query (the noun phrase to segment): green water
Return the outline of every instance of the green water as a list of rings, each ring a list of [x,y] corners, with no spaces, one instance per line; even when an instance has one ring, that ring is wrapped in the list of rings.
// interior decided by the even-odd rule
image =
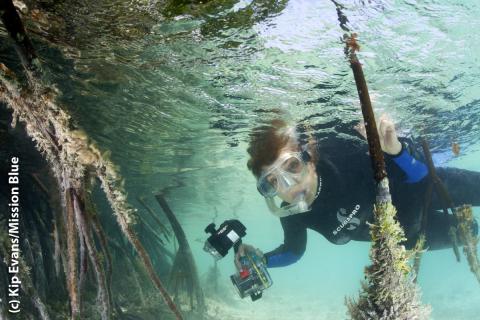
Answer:
[[[205,274],[214,260],[201,250],[205,239],[204,227],[213,220],[218,224],[229,218],[238,218],[249,228],[246,241],[268,252],[283,241],[283,233],[278,219],[271,215],[255,187],[255,180],[246,167],[248,134],[261,120],[283,114],[298,122],[308,119],[311,124],[329,124],[327,132],[342,124],[350,125],[361,118],[357,93],[351,71],[343,52],[342,35],[334,5],[329,1],[211,1],[206,4],[176,5],[172,2],[140,1],[103,2],[86,0],[82,4],[66,2],[45,9],[59,18],[58,26],[49,30],[54,39],[34,37],[43,64],[62,93],[61,100],[73,117],[102,148],[111,150],[113,160],[120,165],[131,204],[137,206],[136,196],[144,196],[154,205],[153,195],[164,187],[174,187],[167,197],[186,232],[201,275]],[[362,62],[376,113],[390,113],[403,134],[425,135],[443,164],[480,171],[480,98],[479,42],[478,37],[480,4],[475,1],[371,1],[345,1],[344,12],[361,45],[359,57]],[[270,271],[275,283],[259,302],[239,301],[227,277],[235,271],[231,255],[219,262],[224,292],[211,298],[218,300],[218,314],[230,319],[344,319],[345,315],[344,296],[356,296],[368,257],[369,244],[351,242],[345,246],[334,246],[319,234],[309,231],[307,251],[301,260],[291,266]],[[478,319],[480,289],[464,260],[459,265],[450,249],[426,253],[419,278],[424,302],[433,306],[432,319]],[[461,144],[461,154],[455,160],[449,148],[453,140]],[[2,42],[7,36],[1,31]]]

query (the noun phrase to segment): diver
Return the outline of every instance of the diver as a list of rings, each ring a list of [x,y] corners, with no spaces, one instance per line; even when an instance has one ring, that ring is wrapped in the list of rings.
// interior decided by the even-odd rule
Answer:
[[[319,232],[331,243],[340,245],[352,241],[370,241],[368,222],[373,223],[373,206],[375,202],[376,188],[364,133],[348,138],[344,135],[319,137],[309,134],[304,127],[289,125],[283,120],[276,119],[253,130],[248,149],[250,157],[247,166],[257,180],[257,189],[264,198],[270,211],[279,218],[284,232],[284,241],[278,248],[265,253],[247,244],[242,244],[236,254],[234,260],[236,267],[240,269],[239,257],[252,250],[263,259],[268,268],[286,266],[297,262],[305,252],[307,240],[307,228]],[[402,243],[407,250],[413,247],[421,231],[421,219],[425,195],[429,181],[426,163],[411,139],[397,136],[394,124],[390,119],[384,117],[379,120],[378,131],[387,169],[393,205],[397,208],[397,219],[405,231],[406,242]],[[448,167],[438,167],[435,171],[448,190],[455,205],[468,204],[480,206],[480,172]],[[427,218],[425,247],[430,251],[452,247],[448,229],[456,223],[454,216],[442,213],[443,200],[433,191]],[[478,225],[475,219],[473,226],[474,235],[478,235]]]

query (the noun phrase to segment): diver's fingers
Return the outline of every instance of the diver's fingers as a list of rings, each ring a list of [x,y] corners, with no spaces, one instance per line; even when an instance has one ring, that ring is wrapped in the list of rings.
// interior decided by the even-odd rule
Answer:
[[[243,253],[246,254],[244,253],[255,251],[255,248],[251,245],[246,244],[244,245],[243,246]]]
[[[395,129],[393,124],[391,123],[389,123],[385,128],[385,133],[384,133],[386,142],[387,141],[392,141],[395,139],[396,135]]]
[[[365,125],[363,121],[363,120],[358,123],[358,124],[354,126],[354,129],[362,136],[366,139],[367,138]]]
[[[380,120],[378,130],[380,137],[384,137],[385,133],[386,119],[381,117]]]
[[[250,251],[250,246],[246,244],[241,244],[238,249],[237,253],[238,257],[245,256],[246,252],[246,251]]]
[[[234,262],[237,269],[240,270],[241,270],[241,268],[240,257],[244,255],[244,250],[241,244],[238,250],[235,254]]]
[[[392,122],[393,121],[391,117],[386,113],[382,113],[380,117],[379,118],[380,123],[382,121]]]
[[[237,254],[240,256],[243,256],[244,254],[244,246],[242,243],[239,247]]]
[[[385,142],[385,138],[384,133],[383,122],[380,122],[380,123],[377,128],[378,135],[381,148],[381,150],[385,151],[385,146],[384,148]]]
[[[234,262],[235,266],[239,272],[241,269],[242,269],[241,264],[238,258],[239,257],[235,257]]]
[[[392,130],[390,129],[394,128],[394,124],[393,119],[387,114],[385,113],[381,115],[379,119],[380,121],[380,125],[378,126],[382,129],[381,132],[382,135],[386,135],[387,131],[388,130]]]
[[[396,135],[395,126],[393,122],[389,120],[385,120],[383,126],[383,134],[385,142],[390,143],[394,142],[396,138]]]
[[[235,258],[234,260],[236,268],[240,271],[242,268],[241,262],[240,261],[240,257],[241,257],[245,256],[246,252],[246,251],[250,251],[250,249],[252,246],[245,244],[241,244],[238,249],[238,250],[235,254]]]

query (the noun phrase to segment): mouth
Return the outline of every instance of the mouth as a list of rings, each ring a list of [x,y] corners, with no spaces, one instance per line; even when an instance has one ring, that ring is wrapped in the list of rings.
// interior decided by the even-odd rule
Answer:
[[[292,192],[292,202],[299,202],[305,199],[306,195],[306,191],[302,189],[299,190],[295,192]]]

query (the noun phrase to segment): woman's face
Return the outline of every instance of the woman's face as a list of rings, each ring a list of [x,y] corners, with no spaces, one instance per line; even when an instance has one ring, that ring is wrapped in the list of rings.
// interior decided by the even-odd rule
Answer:
[[[305,163],[293,155],[298,154],[298,148],[296,144],[287,144],[281,151],[276,161],[270,166],[264,166],[264,172],[268,172],[274,169],[271,175],[267,175],[266,179],[274,185],[276,186],[277,194],[282,200],[288,203],[294,203],[302,194],[309,205],[313,202],[318,184],[315,166],[312,162]],[[281,174],[287,171],[287,174]]]

